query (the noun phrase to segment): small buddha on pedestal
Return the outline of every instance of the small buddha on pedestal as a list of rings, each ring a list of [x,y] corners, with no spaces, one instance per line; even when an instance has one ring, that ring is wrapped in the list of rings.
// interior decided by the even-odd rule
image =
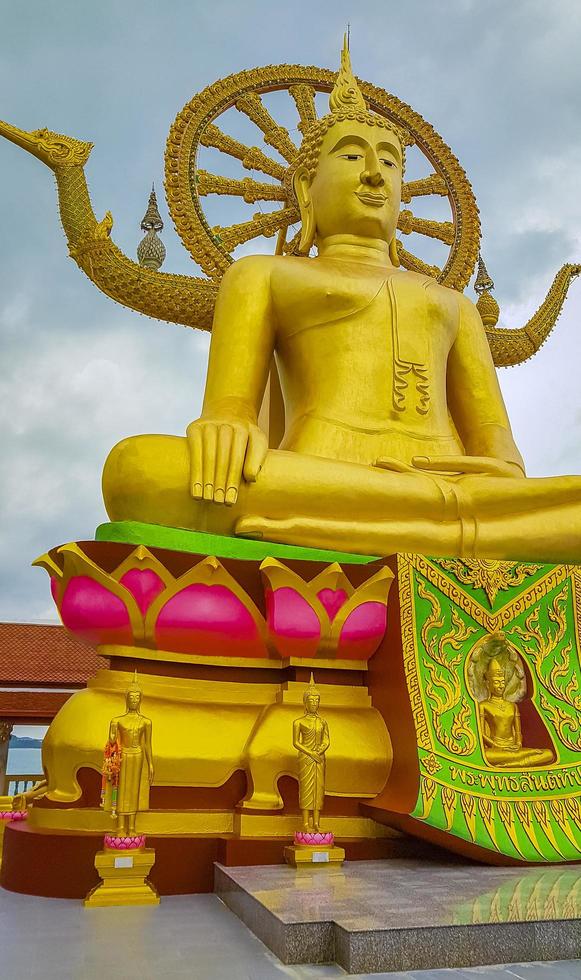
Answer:
[[[294,867],[300,864],[326,863],[341,864],[345,856],[344,849],[335,846],[333,833],[320,831],[320,816],[325,794],[325,755],[330,745],[328,723],[318,715],[320,696],[311,673],[310,682],[303,696],[305,714],[293,722],[293,744],[298,753],[299,804],[302,815],[302,830],[295,833],[293,846],[285,847],[285,860]]]
[[[88,894],[84,903],[86,907],[98,907],[116,905],[140,905],[159,904],[159,896],[147,878],[155,862],[154,848],[145,848],[145,834],[136,835],[136,818],[140,809],[144,809],[142,785],[144,765],[147,764],[148,783],[152,782],[154,773],[151,738],[151,721],[140,714],[141,692],[135,675],[133,683],[126,692],[126,713],[111,720],[103,770],[103,806],[106,802],[108,783],[111,787],[111,803],[112,815],[117,817],[117,834],[105,834],[105,849],[96,853],[95,866],[103,881]]]

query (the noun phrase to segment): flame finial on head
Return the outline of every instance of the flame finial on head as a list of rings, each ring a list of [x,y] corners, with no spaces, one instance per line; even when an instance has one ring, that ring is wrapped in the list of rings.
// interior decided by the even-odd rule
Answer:
[[[329,105],[331,113],[337,113],[347,111],[367,111],[367,106],[352,71],[347,35],[345,33],[341,57],[341,66],[332,92],[329,99]]]
[[[306,703],[307,698],[312,695],[317,696],[320,700],[320,693],[318,689],[315,684],[314,679],[313,672],[311,671],[309,683],[304,692],[303,699],[303,703]]]
[[[137,673],[137,669],[135,669],[133,678],[129,687],[126,693],[131,693],[136,692],[141,694],[141,688],[138,682]]]

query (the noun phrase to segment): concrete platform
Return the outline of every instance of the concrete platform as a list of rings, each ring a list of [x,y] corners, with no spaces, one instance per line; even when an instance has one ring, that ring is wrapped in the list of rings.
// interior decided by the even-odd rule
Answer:
[[[390,861],[348,862],[340,869],[320,867],[300,871],[280,866],[232,868],[216,865],[215,892],[285,964],[334,962],[351,974],[387,971],[429,970],[521,962],[574,959],[581,956],[581,866],[571,865],[526,869],[395,859]]]

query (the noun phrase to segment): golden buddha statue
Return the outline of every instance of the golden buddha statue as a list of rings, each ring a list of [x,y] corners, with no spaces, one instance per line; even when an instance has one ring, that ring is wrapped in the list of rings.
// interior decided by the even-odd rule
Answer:
[[[118,835],[135,836],[135,828],[137,813],[146,807],[146,800],[148,796],[148,786],[153,782],[154,774],[151,737],[152,722],[140,713],[141,699],[141,690],[135,680],[126,692],[126,713],[111,720],[109,732],[109,746],[117,745],[121,756],[121,760],[116,805]],[[144,775],[145,765],[148,769]]]
[[[222,279],[216,303],[202,416],[187,427],[187,438],[146,434],[125,440],[113,449],[104,468],[103,491],[108,514],[113,521],[132,520],[293,544],[380,555],[403,551],[462,557],[513,558],[562,561],[578,558],[581,552],[581,477],[528,479],[514,441],[480,314],[470,300],[425,274],[400,269],[395,245],[404,163],[404,136],[387,119],[369,111],[351,70],[347,47],[330,101],[330,113],[307,127],[298,157],[287,173],[301,216],[300,255],[249,256],[234,262]],[[257,419],[273,357],[280,377],[286,417],[284,436],[277,448],[270,448]]]
[[[526,692],[526,678],[517,653],[511,650],[503,633],[490,634],[480,646],[478,667],[472,660],[470,668],[470,685],[479,702],[479,721],[484,754],[488,763],[493,767],[518,769],[550,765],[554,760],[554,753],[549,749],[534,748],[523,746],[520,715],[516,701],[521,700]]]
[[[302,813],[303,831],[319,832],[320,813],[323,806],[325,791],[325,754],[330,744],[328,723],[318,715],[320,695],[316,687],[311,673],[310,683],[306,689],[303,698],[305,709],[304,715],[293,722],[293,744],[299,755],[299,805]]]

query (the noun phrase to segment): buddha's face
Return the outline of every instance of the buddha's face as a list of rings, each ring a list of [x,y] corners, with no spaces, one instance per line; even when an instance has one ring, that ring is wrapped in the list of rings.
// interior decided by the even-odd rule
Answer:
[[[138,691],[128,691],[126,699],[127,710],[138,710],[140,706],[141,698],[141,693]]]
[[[308,694],[305,699],[305,706],[307,713],[312,714],[316,714],[319,706],[320,700],[319,696],[315,694]]]
[[[506,685],[504,670],[500,664],[496,661],[492,660],[486,672],[486,677],[489,689],[492,696],[501,697],[504,693]]]
[[[389,244],[395,232],[401,203],[402,148],[396,135],[387,129],[350,120],[345,120],[330,127],[322,142],[317,170],[308,190],[313,207],[317,238],[324,239],[332,236],[345,235],[381,240]]]

